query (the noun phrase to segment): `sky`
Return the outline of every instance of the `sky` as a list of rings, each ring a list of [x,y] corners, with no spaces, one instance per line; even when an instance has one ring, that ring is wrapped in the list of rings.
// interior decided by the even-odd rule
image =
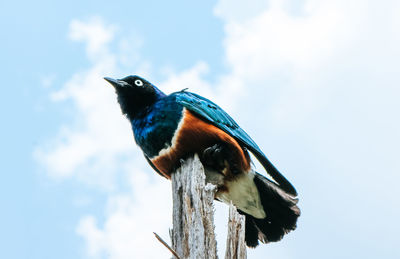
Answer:
[[[186,88],[213,100],[226,110],[252,137],[275,165],[297,188],[302,212],[297,229],[286,236],[282,241],[248,250],[248,258],[399,258],[398,241],[400,210],[399,205],[400,155],[400,47],[400,2],[395,0],[379,1],[351,0],[323,1],[311,0],[291,1],[287,0],[149,1],[79,1],[59,2],[39,0],[34,2],[22,1],[0,1],[0,45],[2,92],[0,96],[1,131],[0,232],[0,258],[107,258],[114,259],[137,258],[170,258],[170,253],[152,236],[154,231],[168,241],[172,210],[170,183],[153,172],[143,159],[141,152],[134,142],[129,123],[121,114],[112,88],[101,78],[108,76],[119,78],[132,74],[141,75],[168,93]],[[220,256],[224,251],[228,206],[216,203],[216,230]]]

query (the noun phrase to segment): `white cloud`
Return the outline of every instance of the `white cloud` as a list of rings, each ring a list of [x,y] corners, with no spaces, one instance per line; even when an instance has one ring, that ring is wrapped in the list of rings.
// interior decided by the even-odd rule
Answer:
[[[75,41],[82,42],[86,43],[86,52],[89,58],[94,59],[101,55],[107,54],[108,49],[107,46],[113,39],[116,28],[115,26],[105,24],[100,17],[95,17],[87,21],[73,20],[70,24],[69,39]]]
[[[299,239],[312,239],[314,243],[324,247],[314,236],[329,238],[341,234],[333,228],[320,233],[314,226],[319,224],[336,226],[340,225],[344,228],[357,228],[357,233],[347,233],[352,242],[335,241],[359,257],[372,254],[388,246],[394,247],[393,235],[387,238],[385,244],[370,243],[376,233],[363,227],[380,215],[379,211],[390,211],[395,215],[400,215],[400,210],[389,206],[400,193],[393,183],[398,182],[399,163],[393,163],[400,143],[400,123],[395,118],[400,106],[398,101],[400,80],[399,30],[394,29],[398,23],[399,5],[397,1],[325,1],[309,0],[294,14],[289,11],[293,1],[270,1],[268,8],[260,10],[252,10],[238,18],[229,13],[238,6],[228,6],[215,12],[225,20],[225,44],[227,64],[231,66],[231,74],[226,76],[234,78],[249,93],[241,98],[242,107],[251,103],[251,109],[237,110],[238,115],[250,129],[256,129],[255,139],[270,157],[278,156],[282,160],[278,166],[298,187],[300,194],[300,206],[306,213],[300,219],[299,229],[289,236],[278,246],[271,245],[258,248],[251,254],[256,258],[276,252],[281,256],[305,258],[307,244]],[[322,248],[313,250],[312,258],[327,257]],[[391,228],[391,224],[379,222],[380,229]],[[354,251],[368,245],[370,252]],[[359,212],[367,209],[368,213],[360,219]],[[291,240],[292,235],[297,236],[298,247]],[[296,249],[296,256],[291,255],[291,249]],[[257,119],[247,115],[257,113]],[[321,215],[321,211],[329,211],[328,215]],[[333,212],[331,205],[340,210]],[[341,257],[336,254],[331,254],[332,258]],[[322,192],[324,197],[317,198]],[[379,181],[380,176],[386,180]]]
[[[170,186],[168,182],[155,181],[149,176],[149,172],[139,171],[136,165],[132,165],[130,171],[130,185],[132,192],[116,195],[112,195],[108,198],[106,213],[106,219],[103,226],[99,226],[96,219],[92,216],[86,216],[81,219],[77,228],[77,233],[83,237],[87,241],[88,255],[94,258],[102,258],[102,255],[106,254],[108,258],[118,259],[131,258],[164,258],[170,256],[169,251],[154,238],[153,231],[162,236],[165,240],[169,240],[168,227],[170,226],[172,213],[171,208],[172,201],[170,197],[162,194],[170,193]]]
[[[122,116],[116,100],[113,88],[103,80],[104,76],[116,73],[119,69],[116,55],[109,51],[109,45],[113,38],[113,33],[115,26],[107,26],[98,18],[87,22],[72,20],[70,28],[71,39],[82,41],[86,44],[87,52],[92,59],[93,65],[88,69],[77,73],[58,91],[51,94],[52,100],[56,102],[68,100],[72,100],[71,112],[76,114],[74,124],[62,126],[58,137],[47,145],[40,147],[35,151],[35,155],[47,168],[50,175],[57,178],[62,178],[75,176],[88,183],[109,188],[114,187],[113,175],[119,167],[117,161],[127,153],[132,151],[135,147],[128,141],[133,139],[129,124]]]
[[[397,47],[399,31],[389,31],[394,28],[392,19],[396,19],[397,15],[393,15],[394,9],[398,10],[398,4],[394,1],[385,4],[369,1],[319,1],[307,0],[301,8],[298,15],[292,15],[287,8],[294,2],[279,0],[269,1],[269,8],[260,8],[257,0],[246,5],[254,7],[251,11],[236,5],[227,5],[225,1],[220,1],[216,9],[216,13],[225,20],[225,28],[226,36],[224,42],[228,64],[233,71],[226,77],[233,78],[247,91],[253,93],[245,96],[260,104],[270,100],[269,105],[255,108],[265,110],[281,123],[289,123],[287,116],[295,118],[289,126],[294,126],[305,122],[308,116],[311,116],[330,100],[331,94],[341,87],[348,87],[343,82],[339,85],[333,85],[327,80],[339,76],[346,80],[350,77],[349,73],[365,71],[376,74],[382,69],[386,70],[396,67],[394,53],[400,54]],[[246,19],[229,17],[236,9],[240,9],[241,13]],[[226,5],[226,9],[221,9],[220,4]],[[256,12],[258,15],[248,15]]]
[[[115,95],[112,88],[108,86],[102,77],[116,70],[112,57],[108,57],[93,65],[89,70],[77,73],[61,90],[52,94],[53,101],[69,100],[73,100],[72,112],[78,114],[73,126],[63,126],[58,138],[51,143],[46,147],[41,147],[36,151],[36,155],[47,167],[51,176],[64,178],[74,175],[85,178],[88,177],[88,182],[96,182],[96,179],[107,185],[110,181],[99,176],[99,174],[107,178],[111,175],[105,175],[116,170],[115,160],[122,155],[134,149],[132,144],[127,141],[132,139],[132,135],[129,128],[129,123],[123,118],[116,102]],[[94,172],[99,177],[94,177],[90,172]],[[100,173],[108,169],[106,174]]]

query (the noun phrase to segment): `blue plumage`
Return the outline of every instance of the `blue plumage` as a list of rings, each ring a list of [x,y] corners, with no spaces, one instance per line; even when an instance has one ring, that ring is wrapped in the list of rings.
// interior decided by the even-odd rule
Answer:
[[[146,159],[154,170],[168,179],[183,158],[197,153],[205,167],[219,172],[218,190],[215,198],[227,203],[232,202],[242,214],[246,215],[246,228],[245,239],[248,246],[254,247],[258,245],[258,240],[266,243],[280,240],[288,231],[295,230],[300,211],[297,206],[296,191],[289,181],[276,169],[249,135],[221,108],[210,100],[193,93],[182,91],[167,95],[149,82],[139,76],[129,76],[119,80],[104,78],[115,87],[121,109],[131,123],[136,143],[141,148]],[[275,182],[255,172],[250,167],[251,162],[248,151],[252,152]]]
[[[173,99],[175,98],[167,97],[162,99],[161,99],[152,106],[145,110],[137,116],[131,119],[132,128],[136,142],[142,149],[145,155],[149,158],[151,158],[158,155],[159,151],[168,146],[172,145],[171,141],[177,128],[178,124],[182,117],[183,107]]]
[[[298,195],[295,189],[290,183],[272,164],[263,153],[258,146],[244,130],[240,128],[238,124],[221,108],[211,101],[194,93],[186,92],[173,93],[176,97],[177,102],[181,104],[185,107],[194,112],[214,125],[231,135],[242,145],[250,150],[257,158],[272,178],[276,181],[288,192],[294,195]]]

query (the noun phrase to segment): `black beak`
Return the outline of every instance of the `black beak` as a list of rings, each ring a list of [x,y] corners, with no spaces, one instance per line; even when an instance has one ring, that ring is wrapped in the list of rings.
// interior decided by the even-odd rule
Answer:
[[[123,87],[127,85],[127,83],[123,81],[116,79],[115,79],[108,77],[104,77],[104,79],[116,88],[121,87]]]

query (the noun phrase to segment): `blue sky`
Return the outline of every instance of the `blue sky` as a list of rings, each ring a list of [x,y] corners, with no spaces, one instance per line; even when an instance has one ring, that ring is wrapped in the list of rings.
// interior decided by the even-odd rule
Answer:
[[[167,93],[187,87],[221,104],[255,140],[275,164],[298,188],[302,213],[297,229],[281,242],[263,246],[249,252],[249,258],[398,258],[399,207],[399,162],[400,128],[399,115],[400,33],[399,4],[395,1],[324,1],[308,0],[234,1],[220,0],[195,3],[184,1],[131,1],[115,3],[94,1],[59,3],[47,1],[0,3],[0,26],[2,34],[0,45],[2,89],[0,114],[4,122],[1,128],[1,164],[0,203],[3,209],[0,215],[1,258],[162,258],[170,255],[152,236],[153,230],[167,239],[172,207],[169,183],[152,172],[143,160],[139,149],[135,147],[128,123],[121,115],[111,88],[102,80],[103,76],[121,77],[130,74],[143,75]],[[223,246],[227,210],[218,203],[216,220],[218,241]]]

